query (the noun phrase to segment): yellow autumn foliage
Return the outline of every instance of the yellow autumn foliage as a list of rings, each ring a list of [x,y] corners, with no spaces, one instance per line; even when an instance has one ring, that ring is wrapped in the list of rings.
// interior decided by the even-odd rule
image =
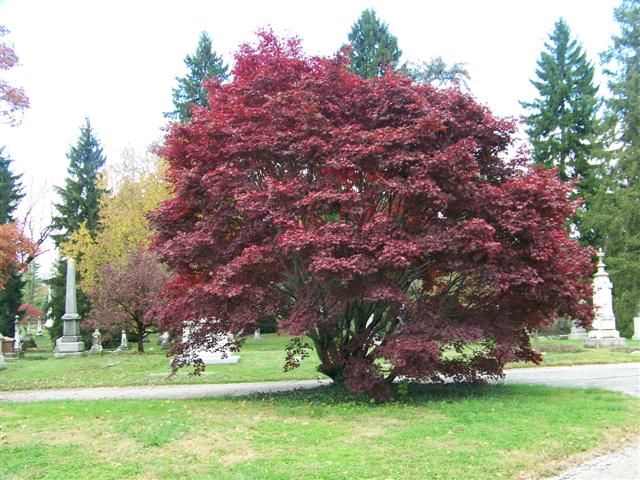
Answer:
[[[70,239],[62,247],[63,252],[77,260],[77,268],[80,275],[80,288],[84,291],[90,291],[95,285],[98,273],[103,265],[116,261],[124,262],[129,253],[149,244],[152,233],[147,214],[155,209],[159,203],[169,198],[171,194],[171,187],[165,176],[165,168],[161,159],[151,156],[141,159],[125,152],[121,163],[106,170],[101,180],[108,191],[100,199],[99,230],[93,239],[85,225],[71,235]]]

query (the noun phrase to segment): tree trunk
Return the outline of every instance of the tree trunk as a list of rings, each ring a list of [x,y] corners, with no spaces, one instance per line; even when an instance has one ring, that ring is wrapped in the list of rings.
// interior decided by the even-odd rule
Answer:
[[[139,336],[138,339],[137,343],[138,347],[138,353],[140,354],[144,354],[143,337],[144,336]]]

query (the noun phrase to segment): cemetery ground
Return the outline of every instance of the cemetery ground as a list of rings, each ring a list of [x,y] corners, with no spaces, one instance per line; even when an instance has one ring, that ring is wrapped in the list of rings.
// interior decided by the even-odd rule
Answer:
[[[157,335],[152,336],[151,341],[145,344],[146,354],[138,355],[135,351],[135,346],[129,351],[116,354],[109,352],[99,355],[54,359],[51,351],[52,347],[49,337],[35,337],[38,345],[37,350],[28,350],[21,360],[8,362],[8,369],[0,372],[0,391],[64,388],[104,387],[156,385],[257,382],[313,379],[325,377],[316,372],[317,358],[312,350],[300,367],[284,373],[285,348],[291,337],[285,334],[263,334],[260,340],[255,340],[250,336],[244,343],[239,354],[242,360],[234,365],[208,365],[201,376],[191,376],[188,369],[182,369],[175,375],[169,378],[169,361],[164,351],[157,346]],[[640,355],[632,354],[633,350],[640,350],[640,341],[628,341],[627,348],[603,349],[584,349],[581,340],[540,339],[533,341],[534,348],[543,353],[543,366],[549,366],[639,362]],[[536,367],[532,363],[521,363],[508,364],[508,368]]]
[[[591,459],[594,455],[622,448],[640,435],[640,399],[596,389],[585,390],[534,386],[495,385],[487,387],[464,385],[429,386],[399,385],[393,402],[381,404],[348,395],[333,385],[313,390],[230,398],[183,400],[62,401],[3,404],[2,415],[0,478],[30,479],[215,478],[235,479],[455,479],[544,478]]]
[[[175,400],[116,400],[16,403],[4,402],[0,407],[0,478],[25,479],[219,478],[232,479],[500,479],[530,479],[547,477],[638,441],[640,434],[640,399],[599,389],[579,389],[524,385],[459,385],[429,386],[397,384],[392,403],[381,404],[345,393],[334,385],[311,390],[230,398]],[[288,335],[263,334],[261,340],[247,339],[242,348],[238,365],[208,365],[204,376],[190,378],[185,371],[167,380],[168,359],[156,344],[156,337],[146,344],[147,354],[126,353],[52,359],[50,339],[39,337],[37,351],[28,351],[23,359],[8,362],[8,369],[0,372],[0,390],[196,383],[222,383],[319,378],[313,351],[300,368],[283,374],[282,368]],[[583,350],[581,341],[540,339],[533,342],[540,351],[545,352],[543,366],[638,361],[639,357],[629,352],[640,349],[640,342],[630,342],[627,349]]]

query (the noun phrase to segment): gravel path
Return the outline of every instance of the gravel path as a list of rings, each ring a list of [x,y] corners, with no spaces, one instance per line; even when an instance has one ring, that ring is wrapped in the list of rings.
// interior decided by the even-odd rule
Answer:
[[[29,390],[10,392],[0,392],[0,401],[19,402],[47,401],[52,400],[89,400],[124,399],[130,400],[139,399],[180,399],[225,396],[240,396],[254,393],[290,391],[288,390],[316,388],[321,385],[331,383],[327,380],[304,380],[300,381],[263,382],[255,383],[179,385],[161,386],[118,387],[47,390]]]

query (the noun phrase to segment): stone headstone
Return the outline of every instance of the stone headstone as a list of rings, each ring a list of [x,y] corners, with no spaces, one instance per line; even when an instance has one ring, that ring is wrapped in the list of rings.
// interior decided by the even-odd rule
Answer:
[[[101,353],[103,349],[102,344],[102,339],[101,341],[102,336],[98,329],[95,329],[95,330],[92,335],[92,345],[90,351],[91,354],[97,354]]]
[[[588,333],[588,337],[585,341],[584,346],[589,348],[612,347],[626,346],[626,340],[620,337],[619,331],[616,330],[615,317],[613,310],[613,299],[612,292],[613,286],[605,269],[605,265],[603,261],[604,253],[601,248],[598,253],[599,261],[597,266],[598,270],[594,276],[593,285],[593,304],[595,311],[595,318],[593,322],[593,329]]]
[[[259,340],[261,339],[260,334],[260,330],[259,328],[254,331],[254,340]]]
[[[237,363],[241,358],[237,355],[232,355],[229,345],[230,341],[229,334],[209,334],[209,341],[216,346],[210,350],[198,349],[194,349],[193,352],[205,365],[220,364],[232,364]],[[189,343],[189,336],[191,332],[201,328],[196,322],[189,322],[189,324],[183,328],[183,343]]]
[[[0,370],[3,370],[7,368],[7,364],[6,366],[4,355],[0,352]]]
[[[19,316],[17,315],[15,316],[14,325],[14,351],[16,354],[16,356],[20,356],[22,352],[22,341],[19,330]]]
[[[634,329],[634,334],[632,338],[634,340],[640,340],[640,312],[639,315],[633,319]]]
[[[77,311],[76,290],[75,261],[71,258],[67,258],[67,265],[66,286],[65,309],[65,313],[62,317],[63,323],[63,336],[56,340],[56,346],[54,350],[54,357],[59,358],[69,356],[83,356],[87,354],[84,343],[80,334],[80,317]]]
[[[130,347],[129,346],[125,330],[123,329],[121,332],[121,340],[119,348],[122,349],[127,349]]]
[[[579,326],[578,325],[576,321],[574,321],[576,320],[572,321],[571,331],[567,338],[570,340],[583,340],[587,338],[588,338],[588,333],[586,329]]]
[[[36,335],[38,336],[42,336],[42,321],[40,317],[39,316],[37,320],[37,324]]]
[[[3,356],[4,356],[6,360],[12,360],[16,358],[16,354],[14,348],[14,339],[10,337],[4,337],[0,334],[0,340],[2,345],[1,352]]]

